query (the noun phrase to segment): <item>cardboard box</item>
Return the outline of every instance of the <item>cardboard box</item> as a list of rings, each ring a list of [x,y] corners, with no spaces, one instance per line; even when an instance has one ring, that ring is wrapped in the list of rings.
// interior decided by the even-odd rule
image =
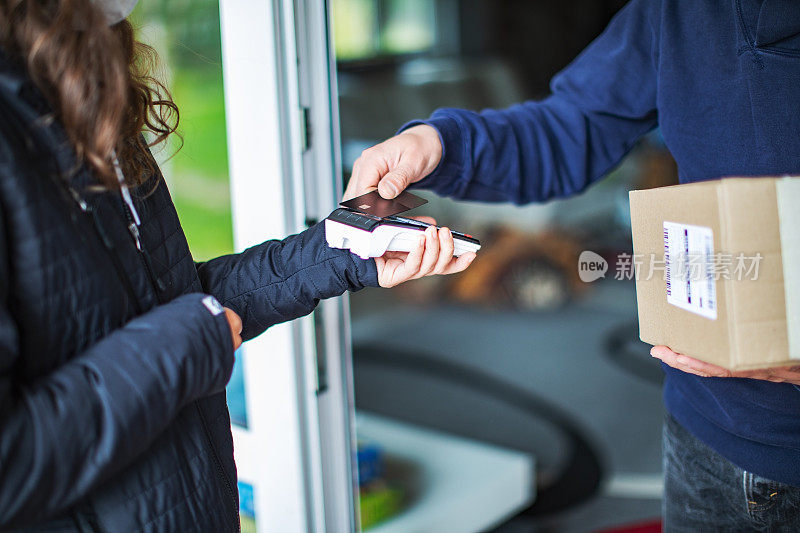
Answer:
[[[800,178],[732,178],[630,192],[636,286],[641,340],[650,344],[669,346],[672,350],[733,370],[800,365]]]

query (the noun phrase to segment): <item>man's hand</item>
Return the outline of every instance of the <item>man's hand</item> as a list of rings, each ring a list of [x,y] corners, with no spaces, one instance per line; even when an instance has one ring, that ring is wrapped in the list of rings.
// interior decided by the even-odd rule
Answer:
[[[241,319],[237,313],[226,307],[224,309],[225,315],[228,321],[231,332],[234,351],[240,347],[242,343],[241,335],[243,327]]]
[[[411,184],[420,180],[432,172],[438,166],[443,151],[438,133],[433,127],[426,125],[419,125],[408,129],[384,142],[365,150],[354,164],[352,175],[344,195],[345,200],[364,194],[377,188],[382,198],[393,199]]]
[[[656,346],[651,349],[651,355],[673,368],[703,377],[731,377],[757,379],[781,383],[788,383],[800,385],[800,366],[751,370],[733,372],[727,369],[680,354],[674,352],[665,346]]]
[[[457,258],[453,257],[454,245],[452,234],[448,228],[438,229],[432,225],[420,236],[418,246],[410,252],[387,252],[381,257],[375,258],[378,272],[378,280],[381,287],[387,288],[395,286],[406,281],[430,275],[440,275],[457,273],[466,269],[476,257],[475,253],[466,253]],[[414,217],[434,225],[436,221],[429,217]]]

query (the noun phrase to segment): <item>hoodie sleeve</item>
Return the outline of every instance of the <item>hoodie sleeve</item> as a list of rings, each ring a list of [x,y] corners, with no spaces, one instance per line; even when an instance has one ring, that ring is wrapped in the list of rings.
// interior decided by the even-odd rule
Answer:
[[[613,19],[605,31],[551,82],[552,95],[541,101],[530,101],[502,110],[486,110],[479,113],[465,110],[448,108],[437,110],[429,119],[410,122],[403,129],[419,124],[429,124],[438,131],[443,147],[443,158],[435,171],[416,185],[453,198],[524,204],[577,194],[609,172],[633,146],[638,138],[657,126],[656,98],[659,14],[660,2],[655,0],[632,0]]]
[[[220,257],[198,265],[198,271],[204,291],[217,297],[221,303],[239,313],[243,323],[243,340],[249,340],[273,325],[306,315],[314,309],[320,300],[341,295],[347,291],[356,291],[368,286],[378,286],[376,265],[373,259],[363,260],[348,251],[330,248],[326,243],[324,223],[320,223],[305,231],[282,240],[271,240],[236,254]]]

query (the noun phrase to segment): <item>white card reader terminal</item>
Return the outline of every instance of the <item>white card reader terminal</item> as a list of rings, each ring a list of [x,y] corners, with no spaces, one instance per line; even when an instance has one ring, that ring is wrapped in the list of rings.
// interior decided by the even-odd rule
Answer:
[[[326,238],[329,245],[334,248],[347,249],[364,259],[383,256],[387,251],[398,251],[409,252],[417,245],[419,238],[431,224],[408,218],[394,215],[381,217],[340,207],[332,212],[325,221]],[[472,236],[452,230],[455,246],[454,255],[459,256],[465,253],[478,251],[481,247],[480,242]]]

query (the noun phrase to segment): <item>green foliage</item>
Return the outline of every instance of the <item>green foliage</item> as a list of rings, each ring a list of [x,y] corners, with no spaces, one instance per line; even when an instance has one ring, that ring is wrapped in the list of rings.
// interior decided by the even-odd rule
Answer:
[[[221,71],[210,69],[180,69],[174,77],[172,87],[173,96],[181,111],[180,131],[184,138],[184,145],[175,158],[174,166],[175,172],[188,173],[198,173],[213,179],[228,182],[228,162],[224,99]]]
[[[233,247],[228,168],[227,145],[221,58],[218,0],[151,0],[139,3],[131,19],[138,31],[138,37],[155,48],[159,55],[163,72],[159,74],[172,93],[173,98],[180,111],[179,133],[183,139],[183,146],[177,137],[172,139],[170,145],[156,154],[160,161],[185,233],[194,257],[201,260],[232,252]]]
[[[205,260],[229,253],[233,250],[232,223],[230,208],[219,210],[211,209],[207,206],[188,198],[173,194],[173,198],[182,226],[187,237],[192,254],[195,260]]]

